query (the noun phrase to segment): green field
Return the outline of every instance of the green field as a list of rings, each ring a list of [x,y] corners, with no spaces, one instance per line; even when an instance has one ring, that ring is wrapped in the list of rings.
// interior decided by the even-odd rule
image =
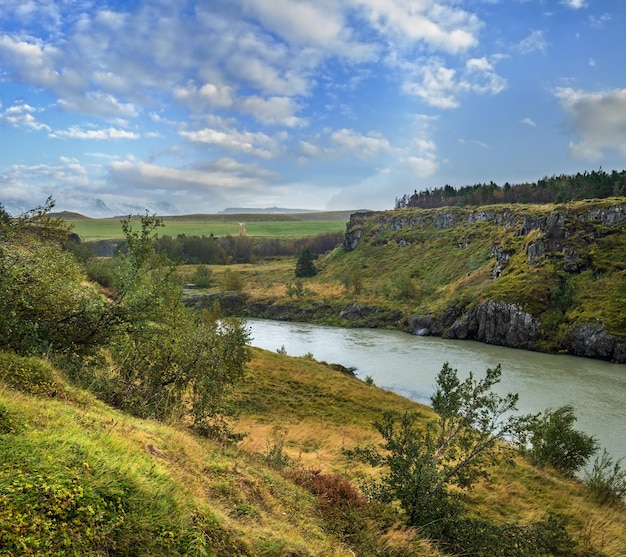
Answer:
[[[175,237],[182,233],[188,236],[223,236],[240,234],[240,222],[245,222],[245,232],[246,236],[265,237],[295,238],[331,232],[344,231],[351,212],[308,213],[292,215],[192,215],[181,217],[161,217],[165,226],[158,230],[159,234]],[[63,217],[66,223],[72,226],[72,231],[79,235],[83,241],[92,241],[108,239],[118,239],[123,237],[120,218],[100,219],[79,218],[72,216]]]

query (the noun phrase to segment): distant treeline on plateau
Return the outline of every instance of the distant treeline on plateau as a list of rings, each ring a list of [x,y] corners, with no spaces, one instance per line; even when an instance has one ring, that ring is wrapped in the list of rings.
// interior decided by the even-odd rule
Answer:
[[[437,188],[420,191],[415,190],[413,194],[406,194],[400,198],[396,198],[395,205],[396,209],[413,207],[424,208],[436,208],[446,206],[482,205],[512,203],[532,203],[537,204],[562,203],[587,199],[600,199],[616,196],[626,196],[626,170],[618,171],[613,170],[610,174],[600,169],[596,171],[565,175],[545,177],[533,183],[508,184],[508,182],[501,186],[493,182],[464,186],[457,188],[447,185]]]
[[[343,242],[343,232],[331,232],[309,237],[293,239],[267,238],[256,238],[243,235],[237,236],[187,236],[183,234],[175,237],[165,235],[154,240],[156,252],[165,254],[170,260],[185,264],[215,264],[248,263],[261,258],[299,255],[304,249],[308,249],[313,255],[320,255],[335,248],[337,244]]]

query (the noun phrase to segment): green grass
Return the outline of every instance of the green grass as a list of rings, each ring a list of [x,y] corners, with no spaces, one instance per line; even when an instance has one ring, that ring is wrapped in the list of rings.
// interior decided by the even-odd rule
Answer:
[[[224,236],[229,235],[236,236],[240,234],[239,222],[245,222],[245,235],[252,236],[291,239],[331,232],[344,231],[349,216],[348,212],[320,213],[289,215],[192,215],[181,217],[162,217],[165,226],[158,229],[158,234],[175,237],[182,233],[188,236]],[[73,215],[68,215],[65,219],[66,223],[72,226],[72,230],[85,241],[123,238],[120,218],[104,219],[93,219],[77,218]]]
[[[382,557],[439,557],[443,555],[413,531],[404,530],[396,513],[371,506],[343,509],[293,483],[313,469],[331,490],[338,473],[355,486],[373,470],[345,458],[343,449],[381,440],[371,424],[386,410],[420,412],[426,420],[433,410],[348,376],[310,358],[296,358],[254,348],[245,380],[231,396],[238,413],[233,429],[248,434],[239,446],[229,446],[193,436],[181,423],[169,425],[133,418],[109,407],[68,383],[61,370],[33,359],[3,354],[0,365],[20,369],[20,376],[7,385],[8,372],[0,376],[0,555],[190,555],[225,555],[279,557],[378,555]],[[577,555],[621,556],[626,552],[625,507],[599,507],[579,484],[519,461],[514,465],[501,463],[492,469],[492,481],[479,487],[468,500],[472,515],[497,520],[531,522],[552,511],[564,514],[578,547]],[[59,387],[50,391],[51,380]]]

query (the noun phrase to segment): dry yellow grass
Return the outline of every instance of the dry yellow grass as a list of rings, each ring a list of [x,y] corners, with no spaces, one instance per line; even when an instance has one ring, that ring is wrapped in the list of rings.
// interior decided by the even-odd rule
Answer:
[[[341,449],[381,441],[372,424],[386,410],[399,411],[411,410],[421,412],[426,420],[434,415],[432,410],[395,394],[366,384],[307,358],[298,358],[254,349],[247,382],[238,391],[235,398],[242,413],[237,422],[237,430],[250,433],[241,446],[243,450],[262,455],[275,443],[284,442],[284,453],[301,466],[344,474],[356,482],[376,472],[366,466],[347,461]],[[599,506],[589,497],[583,485],[576,480],[564,478],[548,470],[541,470],[518,458],[513,464],[501,463],[492,470],[491,479],[478,485],[468,498],[470,514],[494,520],[527,523],[545,519],[548,513],[560,514],[568,520],[570,533],[581,551],[601,550],[603,555],[617,557],[626,556],[626,507],[611,508]]]

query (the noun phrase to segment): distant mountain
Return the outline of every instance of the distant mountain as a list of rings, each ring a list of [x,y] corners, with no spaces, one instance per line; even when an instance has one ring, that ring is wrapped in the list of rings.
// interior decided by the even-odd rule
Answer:
[[[316,210],[302,209],[282,208],[276,207],[271,207],[267,208],[227,208],[217,214],[283,214],[306,213],[320,212]]]

